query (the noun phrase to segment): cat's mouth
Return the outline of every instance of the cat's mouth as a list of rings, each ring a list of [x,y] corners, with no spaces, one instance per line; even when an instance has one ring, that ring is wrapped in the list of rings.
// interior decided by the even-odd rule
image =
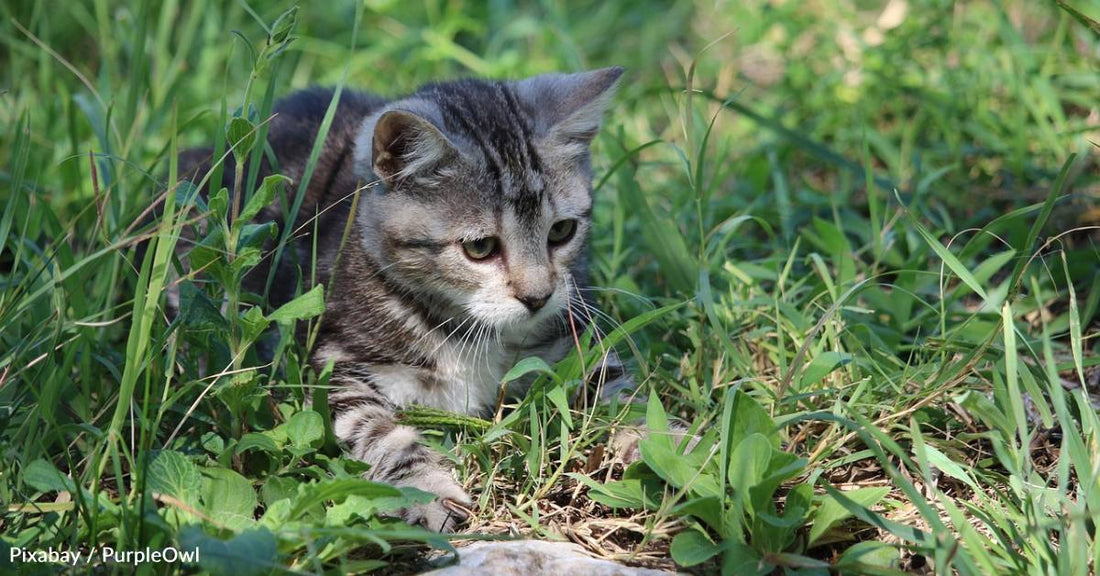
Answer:
[[[515,318],[510,322],[506,322],[502,328],[509,329],[516,332],[525,332],[539,329],[550,318],[558,315],[562,312],[563,307],[548,302],[547,304],[536,309],[526,309],[521,312],[517,313]]]
[[[492,329],[507,339],[523,339],[546,329],[548,323],[556,321],[565,314],[569,299],[566,295],[566,286],[557,286],[554,290],[532,302],[525,302],[520,298],[512,294],[502,298],[502,294],[471,294],[462,306],[473,321]]]

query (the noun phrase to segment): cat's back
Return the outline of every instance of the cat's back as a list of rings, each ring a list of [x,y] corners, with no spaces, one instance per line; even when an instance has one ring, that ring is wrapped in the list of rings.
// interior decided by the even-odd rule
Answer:
[[[339,200],[353,192],[357,183],[356,172],[353,165],[355,137],[365,117],[388,103],[386,99],[368,93],[343,90],[313,171],[304,201],[302,213],[311,214],[317,208]],[[334,88],[312,87],[292,93],[279,101],[274,107],[268,141],[279,163],[279,172],[293,179],[295,187],[304,178],[314,144],[334,95]]]
[[[266,121],[268,129],[267,141],[275,160],[262,153],[259,173],[261,177],[276,173],[289,177],[294,193],[304,178],[315,141],[335,93],[333,88],[313,87],[291,93],[277,101]],[[356,173],[352,164],[356,134],[365,118],[385,105],[389,100],[369,93],[343,90],[307,187],[300,214],[312,214],[314,210],[354,190]],[[215,163],[212,146],[182,151],[180,158],[180,174],[198,184]],[[221,183],[204,188],[203,193],[223,187],[234,190],[235,155],[227,152],[222,160],[225,164]]]
[[[261,178],[276,173],[290,178],[283,192],[277,194],[275,203],[262,211],[256,220],[277,222],[280,227],[291,226],[294,247],[299,254],[298,258],[285,257],[279,260],[278,271],[268,293],[270,302],[277,306],[292,297],[299,266],[307,270],[315,247],[323,282],[326,278],[328,266],[339,247],[340,234],[349,218],[353,194],[364,184],[354,164],[356,136],[365,118],[386,104],[386,99],[367,93],[343,90],[315,162],[310,170],[310,157],[335,93],[333,88],[314,87],[292,93],[276,102],[272,110],[267,138],[274,160],[264,153],[259,172]],[[266,259],[244,279],[247,287],[256,292],[266,291],[270,260]],[[295,203],[303,181],[308,179],[296,216],[288,222],[283,217]],[[234,167],[232,154],[227,159],[223,185],[232,190]],[[274,250],[274,242],[267,249]]]
[[[310,87],[292,93],[277,101],[272,110],[272,124],[269,134],[269,140],[277,157],[303,163],[312,149],[316,137],[335,93],[334,88],[322,87]],[[364,118],[387,103],[387,99],[369,93],[343,90],[335,113],[332,118],[322,156],[331,150],[336,151],[353,143],[355,134]]]

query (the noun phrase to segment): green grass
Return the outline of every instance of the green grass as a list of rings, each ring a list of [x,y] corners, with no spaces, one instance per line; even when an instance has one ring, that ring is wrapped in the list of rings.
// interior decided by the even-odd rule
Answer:
[[[509,375],[540,374],[530,397],[486,421],[413,409],[401,415],[450,457],[480,508],[469,533],[573,540],[616,560],[712,573],[891,573],[929,565],[939,574],[1089,574],[1100,557],[1095,528],[1100,509],[1100,420],[1093,406],[1100,361],[1100,233],[1100,41],[1096,0],[968,2],[543,2],[309,3],[282,19],[289,2],[88,1],[65,4],[17,2],[0,5],[0,498],[0,567],[8,567],[8,548],[202,548],[202,568],[217,573],[361,571],[405,566],[429,548],[449,550],[452,542],[384,515],[424,495],[361,480],[362,464],[340,457],[321,397],[329,376],[307,367],[308,348],[294,338],[296,322],[316,328],[322,293],[310,292],[278,311],[240,287],[240,274],[256,263],[269,228],[225,225],[224,213],[252,210],[269,201],[277,183],[235,173],[248,201],[231,207],[222,195],[200,205],[189,188],[166,191],[178,149],[213,142],[222,153],[258,155],[273,98],[313,83],[397,94],[426,81],[463,75],[506,77],[617,64],[628,68],[617,103],[593,149],[597,191],[591,267],[601,330],[580,337],[576,352],[556,367],[524,362]],[[610,345],[631,359],[642,403],[634,408],[570,402],[580,377]],[[642,444],[642,461],[623,471],[604,447],[616,426],[642,416],[658,431],[672,416],[690,424],[702,441],[683,457],[671,436],[657,435]],[[197,214],[213,231],[191,253],[210,265],[180,284],[188,312],[173,320],[164,313],[176,245]],[[157,222],[143,225],[145,209],[162,197]]]

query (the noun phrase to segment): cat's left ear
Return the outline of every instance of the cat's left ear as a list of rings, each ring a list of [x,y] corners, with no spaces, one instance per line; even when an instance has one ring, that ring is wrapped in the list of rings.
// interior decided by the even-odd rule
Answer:
[[[390,110],[381,114],[374,125],[370,142],[371,150],[371,166],[374,173],[389,183],[412,176],[423,174],[458,156],[458,151],[448,138],[434,125],[426,119],[414,113],[402,110]]]
[[[529,109],[535,119],[536,131],[549,136],[563,143],[574,142],[588,144],[598,133],[602,116],[614,94],[624,69],[616,66],[574,74],[546,74],[529,78],[515,83],[515,90],[518,97]]]

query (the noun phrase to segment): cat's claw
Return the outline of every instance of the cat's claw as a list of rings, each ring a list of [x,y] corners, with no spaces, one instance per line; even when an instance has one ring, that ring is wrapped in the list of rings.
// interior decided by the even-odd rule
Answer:
[[[401,514],[403,519],[410,524],[418,525],[432,531],[443,533],[452,533],[469,519],[471,502],[460,504],[449,498],[439,498],[430,502],[405,509]]]
[[[418,525],[433,531],[443,533],[453,533],[457,528],[472,517],[475,504],[458,483],[448,477],[444,479],[437,477],[424,482],[413,483],[414,487],[437,494],[437,498],[429,502],[409,507],[400,512],[401,517],[410,524]]]

